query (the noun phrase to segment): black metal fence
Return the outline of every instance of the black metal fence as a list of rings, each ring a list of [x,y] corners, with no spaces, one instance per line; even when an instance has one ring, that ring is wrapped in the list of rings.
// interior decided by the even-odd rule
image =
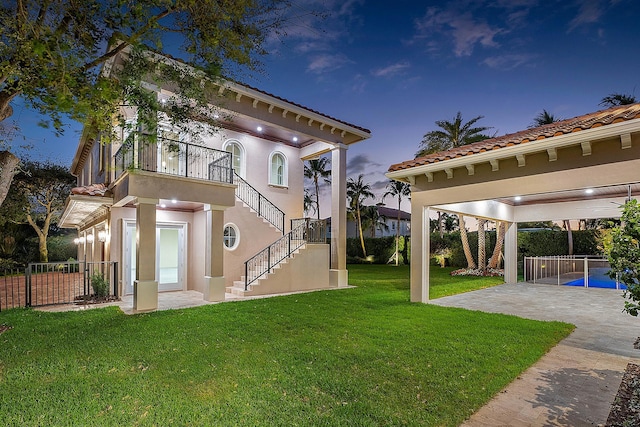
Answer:
[[[118,271],[116,262],[81,262],[72,262],[31,263],[23,270],[5,270],[0,277],[0,310],[21,307],[30,307],[60,304],[83,303],[91,299],[101,298],[105,300],[118,298]]]
[[[235,195],[242,201],[259,215],[264,218],[281,232],[284,232],[285,220],[285,213],[241,177],[234,172],[234,183],[237,185]]]

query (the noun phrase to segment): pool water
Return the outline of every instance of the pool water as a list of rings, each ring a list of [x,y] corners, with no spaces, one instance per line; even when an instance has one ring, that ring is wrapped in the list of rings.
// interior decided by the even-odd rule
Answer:
[[[607,272],[611,269],[607,268],[594,268],[589,270],[589,278],[588,287],[599,288],[603,288],[616,289],[616,282],[607,275]],[[584,287],[584,277],[566,283],[563,285],[570,286],[579,286]],[[626,289],[626,286],[621,283],[618,286],[619,289]]]

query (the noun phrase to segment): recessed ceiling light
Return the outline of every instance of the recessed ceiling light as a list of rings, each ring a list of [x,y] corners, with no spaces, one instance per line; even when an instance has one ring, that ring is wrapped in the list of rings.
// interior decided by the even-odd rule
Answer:
[[[176,202],[177,204],[177,200],[176,199],[172,199],[171,202],[175,204]]]
[[[585,192],[587,194],[591,194],[595,191],[593,189],[589,188],[590,189],[586,189]]]
[[[294,141],[292,142],[297,142],[298,140],[298,139],[295,135],[292,140]]]
[[[522,199],[522,197],[521,196],[517,196],[513,199],[516,201],[521,201]]]
[[[166,208],[166,203],[165,205],[164,203],[159,206],[162,208]]]
[[[260,126],[258,126],[257,129],[258,132],[262,132],[263,128]]]

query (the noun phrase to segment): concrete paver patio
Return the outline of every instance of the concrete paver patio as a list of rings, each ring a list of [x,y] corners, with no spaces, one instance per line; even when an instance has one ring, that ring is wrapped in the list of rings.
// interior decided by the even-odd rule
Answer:
[[[491,426],[594,426],[604,424],[628,362],[640,363],[640,351],[633,349],[634,340],[640,335],[640,323],[638,319],[622,312],[623,304],[622,291],[608,289],[580,288],[523,283],[504,285],[430,301],[436,305],[466,308],[472,310],[509,314],[537,320],[559,320],[577,325],[575,331],[533,365],[463,424],[468,427]]]

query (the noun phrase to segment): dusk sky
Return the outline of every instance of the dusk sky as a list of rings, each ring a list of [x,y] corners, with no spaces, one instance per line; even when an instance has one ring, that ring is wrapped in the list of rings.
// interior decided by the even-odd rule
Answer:
[[[558,118],[568,118],[602,109],[598,104],[604,96],[615,92],[639,96],[640,49],[637,45],[640,37],[640,0],[497,0],[409,1],[334,0],[297,2],[291,12],[298,16],[288,23],[286,37],[270,40],[267,46],[271,53],[263,59],[265,72],[241,77],[247,84],[372,131],[372,138],[348,148],[348,175],[355,177],[361,173],[381,196],[388,181],[384,174],[390,165],[413,158],[423,135],[435,129],[435,120],[451,120],[459,110],[465,121],[480,115],[485,117],[477,124],[490,127],[499,135],[526,129],[544,108]],[[63,164],[70,164],[78,142],[80,125],[71,123],[62,139],[37,126],[38,119],[19,102],[15,102],[13,118],[22,129],[14,142],[16,146],[25,141],[37,147],[28,154],[31,158],[50,159]],[[323,21],[306,13],[309,9],[330,11],[330,15]],[[323,217],[329,215],[329,202],[321,203]],[[386,204],[395,208],[395,201],[387,199]]]

